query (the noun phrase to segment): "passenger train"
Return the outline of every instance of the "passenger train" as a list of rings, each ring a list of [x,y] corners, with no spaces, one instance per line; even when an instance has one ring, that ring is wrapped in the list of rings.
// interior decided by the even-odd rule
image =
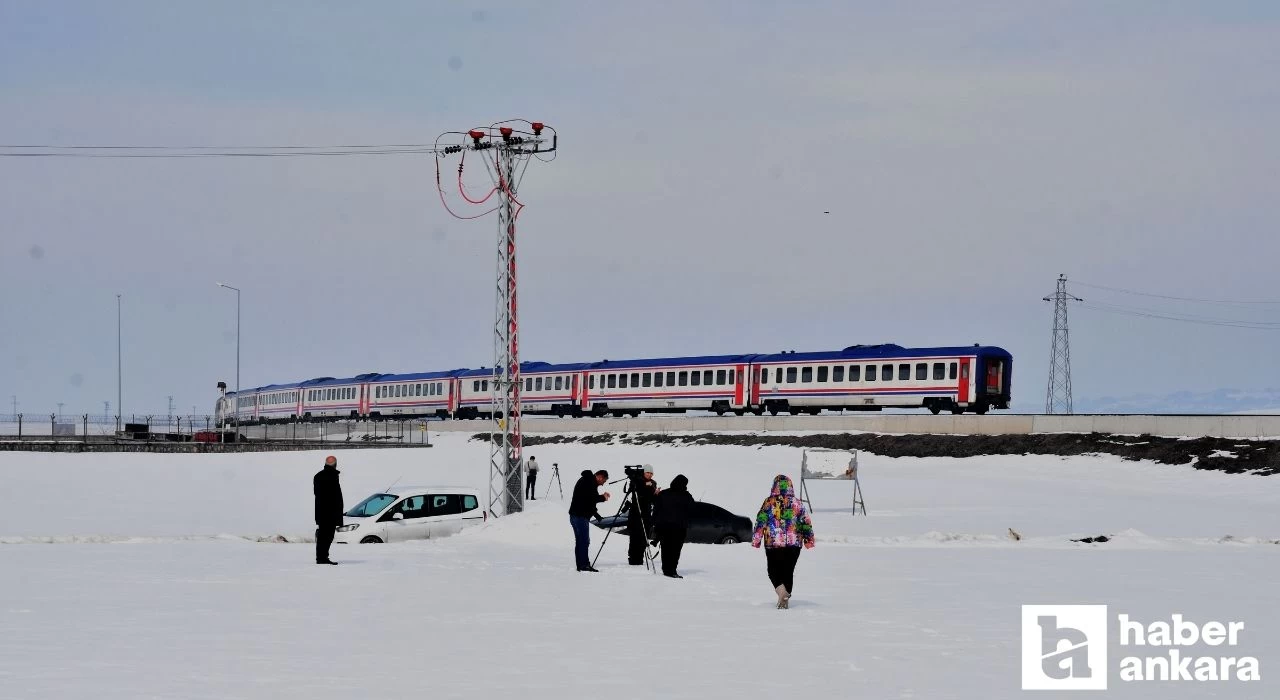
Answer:
[[[851,346],[838,351],[659,358],[569,364],[521,363],[521,413],[563,416],[615,416],[711,410],[717,414],[817,414],[823,410],[880,410],[884,408],[925,408],[936,414],[941,412],[985,414],[990,408],[1009,408],[1012,354],[995,346],[913,348],[884,344]],[[491,417],[493,368],[402,374],[363,374],[347,378],[324,377],[227,393],[214,406],[219,422],[237,419],[241,424],[300,420],[435,417],[441,419]]]

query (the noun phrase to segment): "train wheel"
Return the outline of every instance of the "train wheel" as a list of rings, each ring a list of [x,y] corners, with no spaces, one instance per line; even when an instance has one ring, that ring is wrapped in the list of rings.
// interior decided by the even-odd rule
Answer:
[[[989,406],[985,403],[978,403],[974,408],[974,412],[979,415],[983,415],[987,413]]]
[[[957,415],[963,414],[966,410],[964,408],[957,405],[953,405],[950,409],[951,413]]]
[[[941,406],[935,402],[931,402],[927,407],[930,412],[934,415],[938,415],[941,410]]]

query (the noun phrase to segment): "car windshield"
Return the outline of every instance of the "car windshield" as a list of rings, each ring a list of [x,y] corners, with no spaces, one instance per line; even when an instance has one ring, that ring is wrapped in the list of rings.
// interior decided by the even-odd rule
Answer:
[[[349,517],[369,517],[375,515],[381,511],[389,504],[394,501],[397,497],[389,494],[374,494],[361,502],[344,514]]]

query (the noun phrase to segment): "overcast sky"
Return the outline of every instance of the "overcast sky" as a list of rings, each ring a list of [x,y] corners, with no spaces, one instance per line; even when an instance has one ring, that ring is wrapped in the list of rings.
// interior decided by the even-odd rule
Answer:
[[[514,117],[545,121],[561,134],[559,159],[531,165],[520,192],[522,358],[549,361],[838,348],[857,343],[994,344],[1013,352],[1015,407],[1043,408],[1053,310],[1043,300],[1060,272],[1086,283],[1181,297],[1276,300],[1280,168],[1280,3],[1258,2],[675,3],[56,2],[0,1],[0,142],[7,144],[345,144],[430,142],[439,134]],[[234,384],[235,296],[215,281],[243,288],[242,386],[357,374],[491,365],[496,220],[454,221],[438,201],[430,155],[291,159],[110,160],[0,158],[0,413],[15,393],[24,412],[100,410],[116,393],[116,295],[123,294],[125,412],[163,413],[170,394],[181,412],[211,409],[219,379]],[[1071,345],[1076,397],[1280,385],[1280,331],[1189,324],[1072,308]],[[1280,305],[1203,305],[1074,286],[1087,301],[1214,318],[1280,321]],[[483,193],[479,170],[466,178]]]

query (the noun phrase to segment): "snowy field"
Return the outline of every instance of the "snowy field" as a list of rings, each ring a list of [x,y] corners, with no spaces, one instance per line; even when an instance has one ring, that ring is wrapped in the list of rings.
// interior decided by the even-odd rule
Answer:
[[[340,567],[315,567],[311,544],[258,542],[278,533],[292,540],[312,535],[310,478],[324,459],[320,452],[229,455],[0,453],[0,698],[244,698],[485,697],[493,690],[527,698],[1000,698],[1020,696],[1021,604],[1106,604],[1139,619],[1243,620],[1247,624],[1237,654],[1260,659],[1262,681],[1123,683],[1113,674],[1104,698],[1280,698],[1280,607],[1274,603],[1280,564],[1280,480],[1094,457],[884,458],[863,454],[859,462],[869,517],[849,515],[850,482],[812,483],[818,546],[801,555],[791,610],[775,611],[762,553],[748,546],[686,546],[678,581],[625,565],[625,538],[610,537],[594,575],[574,572],[565,498],[545,498],[552,462],[560,463],[566,497],[582,468],[606,468],[618,479],[625,463],[652,463],[663,486],[683,472],[694,496],[752,516],[777,472],[798,476],[801,450],[788,448],[556,445],[529,449],[543,466],[538,499],[522,514],[431,542],[333,548]],[[393,483],[486,486],[488,450],[463,435],[439,434],[432,449],[338,452],[347,505]],[[1115,539],[1097,546],[1070,539],[1105,534]],[[616,511],[617,487],[601,513]],[[593,528],[593,553],[604,533]]]

